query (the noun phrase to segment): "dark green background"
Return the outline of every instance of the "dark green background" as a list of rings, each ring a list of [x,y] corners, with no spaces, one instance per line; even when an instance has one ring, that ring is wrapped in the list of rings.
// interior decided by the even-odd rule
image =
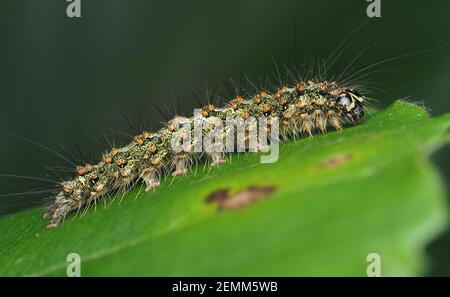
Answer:
[[[173,110],[173,101],[178,111],[190,114],[197,105],[192,93],[211,89],[224,78],[238,78],[247,69],[259,77],[273,70],[272,55],[279,62],[289,65],[327,56],[346,36],[365,21],[367,2],[363,0],[339,1],[312,0],[305,1],[285,0],[155,1],[82,0],[82,19],[71,19],[66,16],[67,1],[61,0],[3,0],[0,9],[0,69],[1,93],[0,132],[28,138],[69,155],[75,155],[78,147],[95,162],[100,151],[85,134],[101,139],[101,130],[118,143],[125,143],[126,137],[111,130],[131,132],[123,118],[125,114],[136,125],[155,129],[163,118],[150,105],[155,104],[165,111],[164,105]],[[446,1],[382,1],[382,18],[372,19],[354,38],[341,61],[346,62],[384,35],[396,29],[388,39],[376,46],[358,63],[358,67],[390,56],[404,54],[450,42],[450,3]],[[399,98],[410,97],[409,101],[423,101],[434,116],[450,111],[450,46],[429,53],[398,60],[382,67],[383,72],[371,76],[372,86],[378,88],[372,96],[378,99],[380,108]],[[0,173],[55,177],[46,167],[67,165],[55,156],[31,144],[2,134],[0,150]],[[450,231],[431,244],[432,274],[450,274],[450,258],[447,254],[450,244]],[[0,197],[0,216],[26,207],[42,203],[44,196],[26,196]],[[2,177],[0,181],[0,193],[35,190],[34,182]],[[450,174],[449,151],[447,147],[433,156],[448,184]]]

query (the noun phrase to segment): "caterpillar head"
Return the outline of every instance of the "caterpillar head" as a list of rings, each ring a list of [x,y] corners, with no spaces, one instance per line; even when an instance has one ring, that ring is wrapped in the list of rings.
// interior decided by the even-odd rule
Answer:
[[[356,91],[351,89],[347,89],[339,95],[337,99],[337,104],[341,106],[344,114],[352,123],[357,123],[363,118],[364,114],[364,98]]]

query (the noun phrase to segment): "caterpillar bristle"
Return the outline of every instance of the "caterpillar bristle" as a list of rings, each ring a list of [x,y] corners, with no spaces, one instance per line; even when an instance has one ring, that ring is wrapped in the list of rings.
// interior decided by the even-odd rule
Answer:
[[[337,82],[313,79],[288,82],[294,79],[295,75],[289,72],[283,78],[277,69],[276,80],[279,85],[272,93],[268,88],[267,77],[263,79],[259,90],[246,73],[246,80],[257,92],[249,96],[231,81],[228,87],[237,95],[230,100],[225,100],[221,108],[213,98],[217,98],[217,87],[211,93],[206,90],[207,102],[194,117],[187,118],[176,115],[165,122],[164,127],[153,133],[144,131],[134,136],[132,142],[120,148],[113,147],[111,142],[107,140],[111,149],[103,154],[100,162],[94,165],[88,164],[76,167],[77,176],[73,179],[62,182],[60,192],[56,195],[55,200],[44,215],[44,219],[51,219],[48,228],[56,228],[70,212],[84,208],[85,213],[91,206],[95,209],[97,201],[115,193],[124,193],[139,182],[145,183],[145,191],[155,190],[160,184],[161,178],[168,176],[175,177],[185,175],[193,168],[193,164],[207,156],[210,166],[219,166],[227,161],[227,154],[237,148],[236,142],[244,147],[243,152],[253,152],[264,151],[265,146],[262,142],[252,146],[252,134],[270,135],[275,127],[270,120],[264,130],[259,130],[254,119],[278,119],[280,139],[295,139],[302,136],[312,137],[316,134],[327,134],[327,128],[332,127],[337,130],[342,130],[345,123],[356,124],[362,119],[367,108],[367,98],[360,95],[361,89],[357,87],[344,85]],[[244,134],[240,134],[227,126],[223,127],[223,122],[230,119],[247,123]],[[205,142],[203,138],[215,132],[213,139]],[[186,144],[180,151],[174,148],[174,144]],[[132,130],[137,130],[129,119],[124,117]],[[202,127],[196,132],[192,127]]]

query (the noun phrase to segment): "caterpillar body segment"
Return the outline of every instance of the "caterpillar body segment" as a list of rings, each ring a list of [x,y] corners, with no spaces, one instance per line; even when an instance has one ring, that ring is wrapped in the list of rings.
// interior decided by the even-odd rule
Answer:
[[[273,93],[262,91],[250,97],[238,96],[220,108],[210,103],[190,118],[176,116],[158,131],[153,133],[145,131],[135,137],[133,142],[121,148],[115,148],[103,154],[101,161],[95,165],[89,164],[77,167],[77,176],[72,179],[61,183],[61,191],[56,195],[55,200],[44,215],[49,221],[48,228],[57,227],[70,212],[90,205],[100,199],[117,192],[122,192],[139,182],[143,181],[147,192],[160,186],[159,178],[164,175],[180,176],[188,172],[193,160],[203,154],[208,155],[213,167],[226,162],[226,153],[234,143],[243,143],[243,147],[249,147],[250,133],[261,133],[250,120],[260,118],[278,118],[281,140],[303,136],[311,137],[316,133],[325,133],[331,127],[337,130],[343,129],[345,123],[356,124],[364,117],[367,100],[354,88],[334,82],[308,80],[298,82],[290,86],[281,87]],[[215,131],[219,125],[228,120],[241,120],[249,123],[243,136],[229,128],[222,129],[218,137],[205,142],[203,138]],[[182,144],[182,149],[176,149],[174,144]],[[264,131],[269,135],[271,127]],[[230,137],[237,142],[229,143]],[[198,132],[192,127],[201,127]],[[259,146],[253,151],[262,150]]]

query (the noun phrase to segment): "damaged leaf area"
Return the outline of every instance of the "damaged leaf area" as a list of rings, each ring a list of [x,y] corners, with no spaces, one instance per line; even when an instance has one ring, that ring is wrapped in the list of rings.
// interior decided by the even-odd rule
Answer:
[[[338,155],[332,156],[329,158],[320,163],[320,168],[332,168],[343,165],[344,164],[350,160],[352,156],[351,154],[340,154]]]
[[[381,275],[420,275],[425,271],[428,261],[423,248],[447,226],[448,214],[445,191],[437,171],[428,159],[430,154],[445,144],[449,138],[450,114],[432,118],[420,106],[398,101],[389,107],[367,118],[361,125],[281,144],[279,160],[271,164],[259,164],[260,154],[233,154],[225,165],[211,168],[201,165],[185,176],[163,180],[159,189],[145,193],[137,186],[105,208],[101,202],[82,216],[70,216],[55,230],[47,230],[42,215],[44,207],[0,218],[0,275],[66,275],[67,255],[74,252],[81,256],[81,276],[115,275],[138,276],[256,276],[260,275],[281,276],[313,275],[328,276],[365,276],[369,263],[366,256],[376,252],[381,258]]]
[[[208,196],[206,200],[207,203],[211,203],[216,202],[219,206],[219,210],[233,209],[237,209],[241,208],[246,207],[261,199],[265,197],[274,191],[274,188],[269,186],[265,187],[250,186],[243,191],[234,194],[230,194],[228,189],[222,189],[215,191]]]

